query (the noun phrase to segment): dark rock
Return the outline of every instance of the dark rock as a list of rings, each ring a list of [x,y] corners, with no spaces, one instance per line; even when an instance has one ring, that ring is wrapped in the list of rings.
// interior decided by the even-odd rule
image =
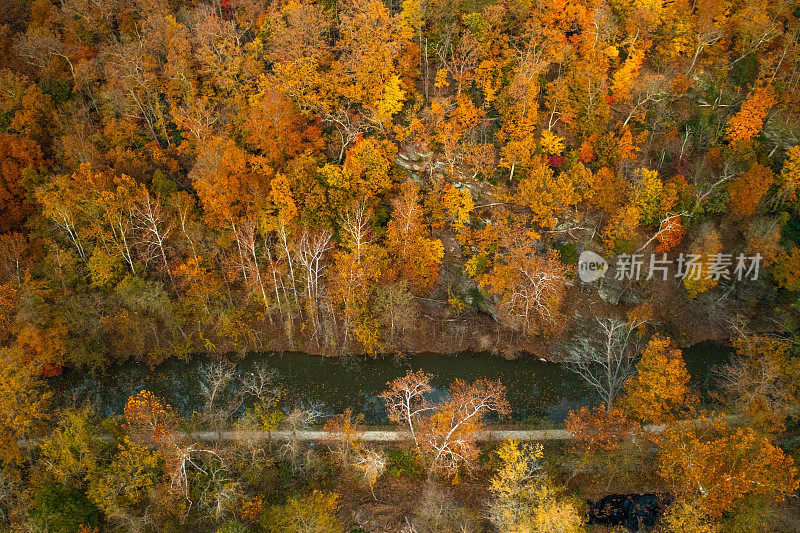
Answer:
[[[640,525],[652,528],[661,517],[665,507],[672,501],[669,496],[661,494],[631,494],[627,495],[613,494],[604,497],[596,502],[589,502],[589,512],[588,523],[612,527],[622,526],[631,531],[638,532]]]

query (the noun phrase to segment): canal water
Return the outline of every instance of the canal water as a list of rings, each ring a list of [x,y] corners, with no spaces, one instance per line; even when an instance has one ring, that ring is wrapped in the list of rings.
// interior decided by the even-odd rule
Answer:
[[[387,422],[380,393],[387,388],[387,382],[404,375],[409,370],[422,370],[433,375],[434,396],[441,395],[455,379],[471,381],[482,377],[501,381],[506,388],[514,419],[521,420],[535,417],[561,423],[571,409],[597,402],[596,396],[576,375],[560,364],[543,362],[531,356],[508,360],[492,354],[416,354],[403,357],[362,357],[328,358],[300,353],[264,353],[229,360],[236,372],[243,375],[259,364],[277,372],[278,382],[286,392],[282,404],[286,409],[302,403],[320,405],[326,415],[341,412],[347,407],[364,414],[367,423],[378,424]],[[145,389],[166,400],[184,417],[203,408],[201,389],[202,366],[212,360],[202,356],[195,356],[188,360],[171,359],[152,369],[146,365],[132,362],[110,368],[102,376],[92,376],[80,371],[70,370],[48,380],[58,404],[72,406],[92,405],[102,416],[121,415],[127,398]],[[706,393],[712,388],[711,369],[727,360],[731,349],[717,344],[703,343],[684,350],[684,357],[696,391]]]

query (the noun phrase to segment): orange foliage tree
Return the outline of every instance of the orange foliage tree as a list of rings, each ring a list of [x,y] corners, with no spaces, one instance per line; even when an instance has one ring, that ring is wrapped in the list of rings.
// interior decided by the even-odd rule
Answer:
[[[147,390],[142,390],[136,395],[129,397],[124,409],[124,413],[126,424],[129,430],[138,439],[153,444],[159,444],[165,442],[177,428],[178,419],[171,406],[163,401]]]
[[[781,502],[798,488],[797,471],[791,458],[766,438],[750,428],[729,428],[725,422],[705,420],[698,424],[693,421],[671,425],[657,438],[659,449],[657,461],[660,474],[677,495],[693,499],[713,518],[719,518],[749,495],[762,495]]]
[[[694,402],[694,398],[688,386],[689,376],[679,349],[671,348],[669,338],[655,336],[649,342],[636,366],[637,375],[629,378],[625,385],[625,392],[621,400],[620,406],[631,414],[633,418],[643,423],[658,424],[675,418],[686,413]]]
[[[577,204],[582,198],[581,191],[586,190],[586,183],[581,183],[581,177],[585,180],[586,175],[573,172],[560,172],[556,174],[551,166],[547,165],[543,157],[535,159],[526,171],[525,176],[520,182],[515,201],[521,205],[527,206],[531,210],[532,222],[543,227],[552,228],[557,224],[556,216],[570,206]]]
[[[413,372],[409,370],[405,376],[396,379],[388,383],[389,389],[383,392],[380,396],[386,404],[389,419],[407,427],[418,446],[418,441],[415,429],[415,422],[422,414],[431,410],[431,406],[425,401],[425,396],[434,390],[429,383],[433,376],[422,371]]]
[[[594,408],[584,407],[576,411],[570,411],[566,423],[566,427],[573,437],[573,445],[583,454],[592,454],[598,452],[613,452],[619,450],[623,441],[635,434],[638,428],[625,414],[621,409],[615,408],[609,410],[602,404]]]
[[[269,179],[272,168],[260,166],[258,160],[240,148],[231,140],[227,138],[215,137],[206,142],[199,152],[196,164],[190,174],[199,198],[202,203],[206,220],[211,225],[220,229],[229,228],[245,215],[253,213],[257,205],[269,196]]]
[[[423,210],[420,202],[419,187],[410,181],[402,185],[400,196],[393,201],[393,214],[386,231],[387,250],[393,260],[393,266],[391,270],[397,278],[408,281],[412,289],[419,293],[427,293],[439,279],[439,265],[444,255],[444,249],[440,240],[428,238],[429,230],[423,218]]]
[[[30,178],[42,170],[44,165],[42,152],[39,146],[33,141],[25,136],[0,133],[0,233],[18,228],[28,215],[33,211],[34,207],[28,200],[24,184],[26,177]]]
[[[658,232],[656,236],[658,243],[656,247],[656,252],[667,252],[679,244],[682,240],[686,230],[679,215],[671,215],[663,219],[660,224]]]
[[[466,272],[477,280],[480,286],[498,299],[497,312],[505,324],[527,334],[558,333],[563,325],[561,305],[565,294],[569,268],[561,262],[555,251],[540,256],[535,249],[540,236],[523,226],[523,222],[513,216],[503,216],[498,224],[489,226],[477,235],[478,253],[469,260],[465,267]]]
[[[486,379],[478,379],[471,384],[457,379],[450,387],[450,399],[438,406],[430,415],[419,420],[418,438],[421,451],[428,459],[434,470],[455,475],[460,467],[471,468],[480,453],[475,443],[477,435],[483,428],[483,419],[490,412],[495,412],[502,416],[510,413],[510,406],[506,398],[505,388],[500,382]]]
[[[498,381],[479,379],[471,384],[457,379],[450,388],[448,399],[439,404],[430,402],[425,396],[433,390],[430,384],[431,374],[409,371],[407,375],[389,382],[389,389],[380,395],[387,404],[388,414],[391,420],[406,425],[414,440],[418,452],[426,458],[432,470],[455,476],[460,467],[471,468],[478,456],[479,451],[475,443],[477,435],[483,428],[483,419],[492,410],[502,416],[511,412],[506,396],[505,387]]]
[[[729,203],[732,210],[733,214],[740,218],[744,218],[752,216],[756,211],[764,196],[770,188],[774,181],[774,175],[772,170],[757,163],[753,163],[747,171],[741,174],[730,183],[728,187],[729,195]]]
[[[739,111],[728,119],[726,134],[728,140],[734,143],[748,141],[758,134],[763,125],[768,111],[776,103],[776,94],[774,89],[770,86],[757,87],[742,105]]]

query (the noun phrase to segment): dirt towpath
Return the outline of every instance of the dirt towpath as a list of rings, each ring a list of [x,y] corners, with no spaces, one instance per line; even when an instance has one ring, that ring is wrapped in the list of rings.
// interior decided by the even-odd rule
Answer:
[[[293,439],[300,441],[318,441],[331,440],[336,437],[331,433],[319,430],[280,430],[272,432],[256,431],[203,431],[180,435],[198,441],[239,440],[269,440],[287,441]],[[522,441],[544,441],[567,440],[572,439],[573,435],[565,429],[542,429],[540,430],[488,430],[480,432],[477,436],[477,441],[500,441],[514,439]],[[404,431],[388,430],[367,430],[360,433],[360,437],[363,441],[372,442],[400,442],[412,440],[410,434]],[[652,433],[661,433],[665,428],[665,424],[644,426],[642,430]],[[736,422],[740,418],[735,416],[726,416],[727,422]],[[695,420],[694,423],[701,424],[702,420]]]

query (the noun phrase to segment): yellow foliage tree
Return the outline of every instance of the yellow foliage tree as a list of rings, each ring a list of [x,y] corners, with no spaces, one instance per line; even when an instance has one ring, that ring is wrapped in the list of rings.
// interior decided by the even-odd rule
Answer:
[[[541,478],[542,474],[538,472],[541,468],[540,463],[544,455],[542,444],[522,444],[516,440],[510,440],[503,443],[497,451],[498,457],[502,463],[496,474],[490,481],[489,489],[496,497],[505,498],[517,498],[525,489],[528,483],[537,477]]]
[[[381,197],[392,185],[390,173],[392,162],[398,153],[395,145],[387,141],[379,141],[368,138],[357,142],[353,147],[349,149],[342,169],[351,182],[342,186],[350,191],[352,201],[372,200]]]
[[[800,248],[794,247],[787,252],[783,252],[778,255],[773,270],[773,276],[777,282],[779,287],[792,291],[796,291],[800,290]]]
[[[468,222],[475,205],[472,195],[468,189],[460,190],[448,183],[444,188],[443,199],[444,206],[453,221],[453,227],[457,230],[463,227]]]
[[[681,499],[671,504],[662,519],[658,529],[658,533],[721,533],[722,529],[721,525],[711,520],[697,503],[691,500]]]
[[[542,446],[538,444],[521,444],[515,439],[502,444],[497,452],[502,465],[491,480],[489,489],[494,496],[489,509],[489,520],[501,531],[512,533],[538,532],[543,533],[578,533],[583,531],[583,518],[578,507],[561,493],[540,470],[540,462],[543,456]]]
[[[560,155],[564,149],[564,139],[551,132],[550,130],[544,130],[542,133],[540,143],[544,152],[553,155]]]
[[[86,411],[79,411],[71,410],[65,412],[57,427],[42,441],[41,449],[47,469],[62,483],[66,484],[72,481],[79,480],[84,476],[94,472],[98,466],[99,441],[95,432],[94,422]]]
[[[677,189],[674,183],[670,182],[664,183],[658,176],[658,171],[642,168],[639,172],[639,176],[633,187],[631,194],[633,203],[640,212],[640,223],[649,225],[660,222],[677,203]]]
[[[50,394],[43,391],[43,384],[40,379],[41,369],[32,361],[26,360],[16,348],[0,348],[0,451],[0,458],[4,463],[21,462],[23,457],[18,440],[29,437],[37,422],[45,417],[46,404]]]
[[[638,48],[634,48],[628,51],[627,57],[620,68],[613,74],[612,81],[612,94],[615,99],[624,101],[630,98],[630,89],[639,73],[645,54],[644,50]]]
[[[641,213],[640,208],[633,204],[629,204],[623,206],[616,210],[603,231],[603,239],[604,245],[607,250],[614,251],[623,250],[631,246],[632,243],[640,237],[639,228],[639,222],[641,218]]]
[[[159,482],[162,475],[161,468],[161,459],[158,452],[150,450],[145,446],[133,441],[126,435],[117,445],[117,450],[110,464],[93,472],[91,476],[87,493],[90,499],[99,507],[112,517],[123,517],[127,514],[125,509],[139,505],[149,496],[155,485]]]
[[[262,527],[269,533],[342,533],[344,530],[336,515],[339,509],[338,494],[321,492],[316,490],[307,496],[290,498],[284,506],[273,506],[262,515],[261,522]]]
[[[722,389],[732,405],[744,411],[758,426],[770,432],[778,432],[783,428],[786,417],[790,415],[800,396],[800,362],[792,353],[792,346],[789,340],[764,335],[742,336],[734,342],[736,357],[722,369]]]
[[[410,12],[394,15],[379,0],[350,0],[340,4],[339,11],[341,37],[337,43],[338,56],[332,67],[332,84],[343,97],[352,101],[359,102],[372,111],[379,122],[390,122],[392,116],[402,107],[406,94],[399,76],[403,52],[408,49],[409,40],[413,35],[410,30]]]
[[[531,209],[533,223],[549,228],[556,226],[557,220],[556,216],[569,206],[577,204],[581,198],[571,178],[575,176],[567,172],[560,172],[556,175],[553,169],[546,163],[542,157],[537,157],[526,170],[526,175],[520,182],[518,191],[515,198],[516,202]]]
[[[780,175],[777,199],[778,203],[796,203],[798,200],[798,194],[800,191],[800,144],[790,148],[787,152],[783,167]]]
[[[715,287],[720,279],[713,271],[715,263],[722,246],[718,232],[712,228],[707,228],[695,241],[690,248],[683,266],[683,283],[690,298],[694,298],[698,295]]]

